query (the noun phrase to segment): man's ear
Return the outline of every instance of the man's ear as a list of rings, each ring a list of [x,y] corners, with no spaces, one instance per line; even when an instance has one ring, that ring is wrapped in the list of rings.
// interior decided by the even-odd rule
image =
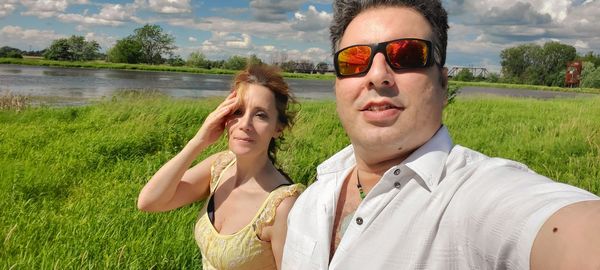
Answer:
[[[448,103],[448,94],[449,88],[448,71],[447,67],[444,67],[440,69],[440,83],[444,96],[444,102],[443,106],[446,107]]]

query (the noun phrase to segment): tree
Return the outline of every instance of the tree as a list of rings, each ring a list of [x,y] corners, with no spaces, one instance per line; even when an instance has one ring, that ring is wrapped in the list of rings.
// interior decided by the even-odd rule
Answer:
[[[593,62],[583,62],[583,65],[581,77],[581,81],[580,85],[581,87],[596,88],[600,88],[600,66],[596,67]]]
[[[130,38],[137,40],[141,45],[141,60],[143,63],[154,64],[159,64],[164,62],[163,54],[164,55],[172,56],[176,46],[173,45],[175,40],[173,36],[163,32],[163,29],[158,25],[151,25],[147,24],[142,27],[134,30],[134,34]]]
[[[114,47],[110,49],[107,53],[107,57],[109,62],[120,63],[140,63],[142,58],[142,46],[139,41],[130,37],[125,38],[117,41]]]
[[[92,60],[97,58],[99,54],[100,46],[96,41],[86,41],[83,36],[79,36],[73,35],[72,37],[54,40],[50,46],[44,54],[45,58],[53,60],[72,61],[83,61]]]
[[[284,62],[280,64],[280,68],[286,72],[295,72],[296,70],[297,63],[293,60],[289,60],[289,61]]]
[[[460,81],[474,81],[475,78],[473,74],[470,69],[466,68],[464,68],[460,70],[454,78],[455,80]]]
[[[595,67],[600,67],[600,54],[596,55],[593,51],[590,51],[584,55],[580,56],[577,57],[577,59],[582,61],[583,62],[589,62],[593,63]]]
[[[574,60],[577,56],[576,50],[573,46],[562,44],[558,42],[548,42],[544,44],[539,63],[541,72],[539,75],[542,83],[548,86],[564,86],[564,76],[567,63]]]
[[[576,51],[574,47],[556,42],[547,42],[542,46],[531,44],[525,44],[503,50],[500,55],[503,75],[508,82],[530,84],[563,86],[565,81],[559,77],[564,77],[565,68],[568,61],[573,61],[577,56]]]
[[[492,83],[496,83],[500,82],[500,75],[498,73],[490,72],[485,81]]]
[[[22,53],[24,53],[20,50],[19,49],[6,46],[0,48],[0,57],[13,58],[23,58]]]
[[[299,71],[305,73],[312,73],[312,72],[314,69],[314,63],[310,62],[306,60],[302,60],[296,64],[296,71]]]
[[[52,60],[71,61],[72,59],[71,54],[69,51],[69,44],[67,39],[58,39],[53,41],[44,54],[44,58]]]
[[[166,60],[166,63],[171,66],[183,66],[187,63],[178,55],[174,55],[172,56]]]
[[[247,64],[247,58],[241,56],[233,55],[235,56],[231,56],[227,61],[225,61],[223,68],[227,69],[236,70],[241,70],[245,68]]]
[[[529,69],[533,66],[535,66],[535,62],[537,58],[537,55],[541,49],[538,45],[532,44],[525,44],[515,47],[509,48],[502,50],[500,56],[501,60],[502,72],[504,76],[508,81],[515,82],[519,82],[524,83],[525,77]]]
[[[192,52],[189,56],[186,65],[193,67],[195,67],[209,69],[212,67],[210,60],[208,60],[202,52]]]
[[[260,65],[264,64],[263,61],[254,54],[251,55],[251,56],[247,58],[247,64],[250,65]]]

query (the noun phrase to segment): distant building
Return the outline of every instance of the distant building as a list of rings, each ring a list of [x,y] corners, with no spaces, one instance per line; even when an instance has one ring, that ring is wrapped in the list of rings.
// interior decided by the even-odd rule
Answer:
[[[582,62],[580,61],[573,61],[567,63],[566,73],[565,78],[565,86],[568,87],[579,87],[582,68]]]

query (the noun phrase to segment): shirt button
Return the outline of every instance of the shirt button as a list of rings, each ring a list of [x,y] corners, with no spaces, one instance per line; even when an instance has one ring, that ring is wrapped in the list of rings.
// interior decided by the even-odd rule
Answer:
[[[356,223],[359,225],[362,225],[363,223],[363,219],[361,217],[357,217],[356,219]]]
[[[396,189],[400,189],[401,188],[401,184],[399,182],[395,182],[394,185],[394,186]]]
[[[400,169],[396,169],[393,173],[395,174],[393,175],[398,175],[402,172],[401,171]]]

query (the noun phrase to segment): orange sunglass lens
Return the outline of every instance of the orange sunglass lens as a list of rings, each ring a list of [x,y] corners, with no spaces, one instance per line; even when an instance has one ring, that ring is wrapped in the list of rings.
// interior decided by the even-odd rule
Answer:
[[[422,41],[418,40],[401,40],[392,42],[387,45],[386,50],[387,55],[393,68],[413,68],[422,67],[426,66],[427,62],[428,48],[426,43]]]
[[[338,62],[339,70],[340,74],[345,75],[350,75],[357,74],[363,72],[368,69],[370,58],[371,52],[371,48],[368,46],[355,46],[346,49],[342,51],[338,54]]]

